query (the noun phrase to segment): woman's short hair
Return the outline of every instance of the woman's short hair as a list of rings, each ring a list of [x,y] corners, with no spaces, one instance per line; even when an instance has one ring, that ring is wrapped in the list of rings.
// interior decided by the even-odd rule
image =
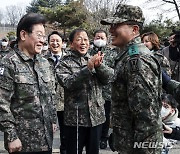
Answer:
[[[155,33],[151,31],[152,32],[149,32],[142,34],[141,38],[142,42],[145,36],[148,36],[148,40],[152,43],[153,47],[153,51],[154,49],[156,51],[160,49],[160,42],[158,37],[156,33],[155,35]]]

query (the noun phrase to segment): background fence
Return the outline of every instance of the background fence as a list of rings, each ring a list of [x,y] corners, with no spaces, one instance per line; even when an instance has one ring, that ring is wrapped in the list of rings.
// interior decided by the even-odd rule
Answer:
[[[0,26],[0,39],[5,36],[7,35],[7,33],[12,31],[16,32],[16,27],[10,27]]]

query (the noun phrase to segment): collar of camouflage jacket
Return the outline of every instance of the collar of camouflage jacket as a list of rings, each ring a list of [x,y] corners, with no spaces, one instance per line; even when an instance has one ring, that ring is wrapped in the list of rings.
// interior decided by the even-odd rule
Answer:
[[[1,52],[2,52],[6,53],[11,50],[10,49],[8,46],[6,49],[1,49],[0,53]]]
[[[140,36],[138,36],[136,37],[129,42],[123,49],[119,48],[117,49],[119,52],[116,58],[114,59],[118,61],[120,59],[126,55],[127,55],[128,51],[128,50],[132,45],[137,44],[142,44],[141,41],[141,40]]]
[[[72,50],[69,52],[67,52],[69,53],[65,55],[67,56],[71,56],[79,58],[81,57],[85,59],[89,59],[91,57],[88,52],[84,55],[80,54],[78,51]]]
[[[141,43],[141,39],[140,36],[138,36],[136,37],[129,42],[126,46],[126,48],[130,48],[128,47],[135,44],[140,44]]]
[[[15,48],[14,50],[24,61],[33,60],[34,62],[34,59],[28,56],[22,51],[18,48]],[[36,57],[36,56],[35,55],[35,57]]]
[[[34,62],[35,60],[39,61],[39,57],[41,59],[42,58],[41,54],[38,54],[34,55],[34,58],[32,58],[26,55],[23,51],[19,50],[19,48],[15,48],[14,51],[25,61],[29,61],[30,60]]]

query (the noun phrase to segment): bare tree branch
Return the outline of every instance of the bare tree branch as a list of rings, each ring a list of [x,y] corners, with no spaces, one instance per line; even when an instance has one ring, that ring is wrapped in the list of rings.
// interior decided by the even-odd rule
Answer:
[[[88,22],[93,24],[90,27],[93,29],[91,30],[95,29],[99,29],[103,27],[100,23],[101,19],[107,18],[108,17],[112,15],[115,11],[118,4],[123,3],[125,3],[129,0],[84,0],[84,6],[86,6],[86,9],[91,12],[91,15],[92,16],[88,17]]]
[[[175,4],[174,3],[174,2],[166,0],[161,0],[167,3]]]
[[[180,21],[180,14],[179,9],[180,1],[178,0],[148,0],[144,3],[151,3],[150,7],[151,6],[150,9],[159,9],[163,11],[163,13],[169,11],[169,13],[173,12],[177,12],[177,14],[179,18]],[[170,4],[168,3],[172,4],[174,4],[169,7],[170,8],[172,9],[166,9],[168,8],[164,6],[167,6],[167,4]],[[153,3],[153,1],[155,6],[152,5]],[[163,8],[163,6],[164,7],[164,11]]]
[[[23,15],[25,14],[25,9],[24,9],[20,6],[16,5],[18,6],[14,5],[10,5],[6,7],[6,9],[7,21],[8,21],[10,25],[15,26],[16,26],[18,22],[22,16]]]

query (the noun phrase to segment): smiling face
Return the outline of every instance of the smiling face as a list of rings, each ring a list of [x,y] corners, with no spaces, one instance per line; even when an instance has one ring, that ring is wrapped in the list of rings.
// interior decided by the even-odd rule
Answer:
[[[75,35],[73,40],[71,44],[71,48],[76,51],[77,51],[82,55],[86,54],[89,48],[89,39],[86,32],[84,31],[80,31],[82,32],[77,32]]]
[[[114,25],[112,24],[109,31],[111,33],[112,45],[119,47],[123,47],[127,45],[129,41],[133,39],[135,35],[134,35],[133,31],[133,27],[132,25],[120,24],[114,24]]]
[[[54,34],[50,36],[49,41],[49,46],[52,53],[56,54],[60,52],[61,52],[62,46],[63,44],[62,39],[59,35],[55,34]]]
[[[46,38],[45,34],[45,30],[43,24],[35,24],[37,25],[33,25],[32,29],[32,33],[29,33],[23,30],[20,33],[21,39],[21,43],[18,45],[21,50],[28,56],[32,57],[37,54],[41,53],[43,46],[43,44]]]

